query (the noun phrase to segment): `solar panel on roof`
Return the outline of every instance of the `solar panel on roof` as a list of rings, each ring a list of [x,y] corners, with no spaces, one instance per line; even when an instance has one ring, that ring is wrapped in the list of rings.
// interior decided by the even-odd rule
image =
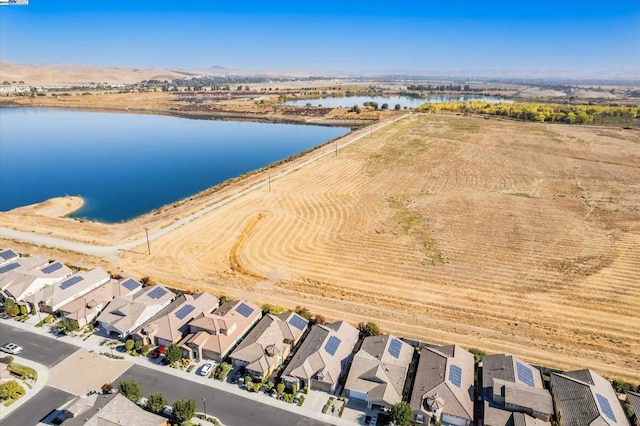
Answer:
[[[189,304],[181,307],[175,314],[177,318],[181,320],[185,318],[188,314],[195,310],[194,306],[193,306]]]
[[[458,366],[454,364],[453,363],[450,367],[449,374],[449,381],[456,386],[460,388],[461,386],[462,373],[462,369]]]
[[[600,406],[602,411],[605,415],[607,417],[614,422],[617,422],[611,406],[607,398],[601,395],[596,393],[596,397]]]
[[[159,299],[167,294],[167,291],[163,288],[159,287],[155,287],[152,291],[148,293],[148,297],[154,299]]]
[[[516,362],[517,372],[519,380],[529,386],[534,388],[534,382],[533,373],[530,368],[519,362]]]
[[[61,289],[64,290],[82,281],[83,281],[84,278],[80,276],[74,276],[63,282],[60,286]]]
[[[41,271],[46,274],[49,274],[58,270],[62,268],[63,265],[59,262],[55,262],[55,263],[49,265],[42,269]]]
[[[0,257],[5,260],[5,261],[18,256],[14,251],[10,250],[7,250],[0,252]]]
[[[254,309],[244,303],[241,303],[236,309],[236,311],[246,318],[247,318],[253,313]]]
[[[288,322],[292,326],[300,330],[303,330],[307,324],[307,321],[301,317],[297,315],[293,315]]]
[[[131,291],[132,291],[141,286],[141,284],[132,279],[127,279],[126,281],[122,283],[122,286],[127,289]]]
[[[341,343],[340,339],[334,336],[331,336],[325,346],[325,351],[331,355],[334,356],[338,348]]]
[[[0,273],[4,273],[8,272],[12,270],[20,267],[20,264],[16,262],[9,264],[2,267],[0,267]]]
[[[388,350],[389,354],[393,357],[397,359],[399,358],[400,353],[402,346],[402,342],[396,338],[393,338],[390,343]]]

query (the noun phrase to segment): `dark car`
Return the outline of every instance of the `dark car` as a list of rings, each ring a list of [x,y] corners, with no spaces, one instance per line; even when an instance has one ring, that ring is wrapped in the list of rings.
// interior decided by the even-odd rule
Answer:
[[[165,350],[166,352],[166,347],[165,345],[161,345],[152,350],[151,355],[152,358],[157,358],[164,354]]]

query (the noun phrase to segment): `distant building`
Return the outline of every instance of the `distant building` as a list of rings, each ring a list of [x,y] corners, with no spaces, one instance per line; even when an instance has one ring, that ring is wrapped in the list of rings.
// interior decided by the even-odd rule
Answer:
[[[222,305],[212,313],[203,313],[196,318],[189,322],[189,334],[182,339],[178,344],[187,358],[209,359],[220,362],[227,356],[240,340],[262,316],[262,311],[258,306],[246,301],[232,301]]]
[[[359,338],[359,332],[355,327],[344,321],[340,321],[324,325],[315,324],[288,364],[281,377],[288,386],[296,385],[300,389],[306,387],[331,393],[335,391],[339,380],[344,377],[352,358],[354,348]]]
[[[123,339],[136,329],[147,321],[169,304],[174,299],[175,294],[163,286],[158,285],[143,288],[131,296],[120,296],[113,299],[102,312],[97,319],[101,327],[110,335]],[[134,282],[126,285],[135,286]]]
[[[178,297],[170,304],[140,327],[131,333],[134,340],[140,340],[145,344],[165,345],[167,346],[173,343],[178,343],[189,329],[188,323],[195,318],[204,313],[209,313],[218,307],[220,299],[208,293],[202,293],[193,295],[186,294]]]
[[[345,386],[345,395],[351,399],[366,401],[369,410],[375,407],[384,408],[390,408],[395,404],[401,402],[408,369],[415,351],[414,347],[391,335],[370,336],[365,338],[359,351],[355,354]]]
[[[562,374],[556,373],[551,373],[551,388],[556,409],[557,420],[560,426],[584,425],[605,426],[629,426],[629,423],[615,391],[610,382],[591,370],[581,370],[566,372]]]
[[[461,347],[456,345],[448,346],[423,346],[420,351],[420,356],[415,376],[410,402],[412,413],[412,421],[416,424],[436,424],[468,426],[472,424],[474,417],[474,371],[475,363],[473,355]]]
[[[0,287],[4,287],[6,279],[17,272],[27,271],[46,266],[49,262],[47,258],[39,255],[24,257],[15,257],[16,253],[11,250],[5,250],[1,252],[5,257],[0,259],[3,263],[0,263]]]
[[[308,321],[296,313],[290,311],[277,315],[267,315],[262,318],[230,355],[234,367],[244,367],[247,373],[257,380],[262,380],[270,376],[287,358],[293,348],[308,328]]]
[[[544,425],[548,424],[553,413],[553,403],[549,391],[544,389],[542,377],[540,371],[514,356],[501,354],[487,356],[483,359],[482,374],[482,383],[484,399],[484,425],[489,426],[502,426],[514,424],[533,425]]]

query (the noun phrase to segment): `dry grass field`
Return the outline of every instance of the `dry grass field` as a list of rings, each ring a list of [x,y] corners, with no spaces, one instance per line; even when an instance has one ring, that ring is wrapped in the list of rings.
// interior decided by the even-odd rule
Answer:
[[[331,319],[343,318],[355,323],[372,319],[386,331],[435,343],[456,343],[493,352],[509,352],[536,363],[563,368],[592,368],[604,375],[640,382],[640,130],[522,123],[440,114],[415,114],[366,137],[344,149],[272,183],[272,188],[252,192],[151,243],[152,255],[124,252],[111,267],[137,277],[148,275],[158,282],[292,307],[300,304]],[[65,220],[66,233],[72,233],[74,221],[61,219],[48,225],[53,229]],[[90,233],[92,224],[76,224],[83,233]],[[51,251],[55,256],[72,259],[74,254]],[[104,234],[106,225],[96,225],[96,230]],[[130,223],[111,227],[133,227]]]

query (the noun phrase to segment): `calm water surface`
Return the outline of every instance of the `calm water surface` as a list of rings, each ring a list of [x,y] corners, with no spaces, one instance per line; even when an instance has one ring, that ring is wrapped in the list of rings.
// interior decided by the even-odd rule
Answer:
[[[378,102],[380,107],[386,102],[391,110],[396,104],[400,104],[402,108],[406,107],[411,108],[417,107],[425,103],[453,102],[464,101],[482,101],[495,103],[502,102],[513,102],[503,98],[486,96],[470,95],[429,95],[424,98],[415,98],[395,95],[393,96],[362,96],[340,97],[327,97],[312,99],[301,99],[286,101],[284,105],[299,106],[304,106],[309,103],[313,106],[321,105],[325,107],[337,108],[338,107],[352,107],[356,105],[362,106],[364,102]]]
[[[163,116],[85,112],[62,110],[22,108],[0,108],[0,210],[4,211],[17,207],[40,202],[53,197],[68,195],[79,195],[85,198],[85,206],[74,215],[102,222],[115,222],[129,219],[184,198],[229,179],[286,158],[349,132],[349,128],[187,119]]]

